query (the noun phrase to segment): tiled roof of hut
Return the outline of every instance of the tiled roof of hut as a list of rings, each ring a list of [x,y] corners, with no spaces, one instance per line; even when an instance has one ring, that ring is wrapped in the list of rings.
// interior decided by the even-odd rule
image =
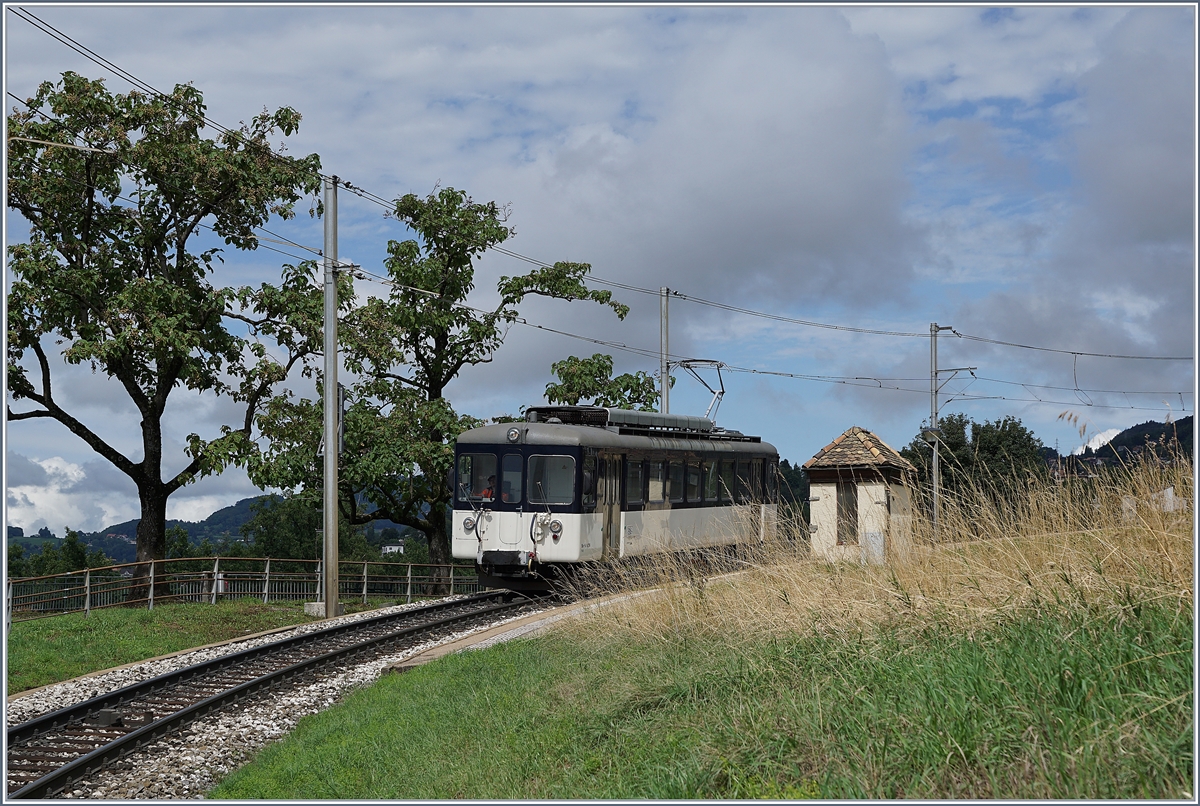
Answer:
[[[806,469],[854,466],[894,467],[907,471],[916,472],[916,468],[909,461],[871,432],[855,425],[818,452],[814,457],[804,464]]]

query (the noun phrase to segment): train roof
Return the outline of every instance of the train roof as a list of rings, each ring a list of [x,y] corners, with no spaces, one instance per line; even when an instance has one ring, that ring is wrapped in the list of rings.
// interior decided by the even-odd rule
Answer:
[[[778,455],[776,448],[755,436],[749,436],[737,431],[717,428],[711,420],[699,417],[581,406],[550,406],[528,408],[525,421],[495,424],[470,430],[458,436],[459,444],[535,444],[640,450],[664,450],[759,455]],[[519,434],[516,440],[509,439],[509,431],[515,428]]]

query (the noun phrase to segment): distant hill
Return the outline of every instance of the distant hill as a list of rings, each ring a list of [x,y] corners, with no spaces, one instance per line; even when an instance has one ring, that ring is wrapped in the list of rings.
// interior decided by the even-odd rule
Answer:
[[[1190,452],[1193,439],[1193,416],[1189,415],[1177,421],[1166,423],[1150,421],[1129,428],[1114,437],[1097,452],[1103,452],[1107,449],[1111,452],[1119,452],[1119,449],[1135,450],[1145,447],[1149,441],[1161,446],[1169,439],[1175,439],[1186,452]]]
[[[254,505],[281,499],[276,495],[263,495],[240,500],[233,505],[217,510],[204,520],[197,522],[167,519],[166,527],[181,526],[186,530],[190,544],[197,545],[208,539],[214,546],[222,540],[235,540],[242,537],[241,528],[254,516]],[[119,563],[132,562],[136,559],[136,531],[141,519],[134,519],[109,526],[92,533],[82,533],[83,540],[89,547],[100,550]],[[42,543],[50,542],[57,547],[62,538],[45,530],[38,535],[24,535],[20,527],[8,527],[8,543],[24,545],[27,553],[40,551]],[[390,527],[396,529],[400,535],[416,534],[414,530],[385,520],[374,521],[371,538]],[[374,542],[381,542],[381,538],[376,538]]]

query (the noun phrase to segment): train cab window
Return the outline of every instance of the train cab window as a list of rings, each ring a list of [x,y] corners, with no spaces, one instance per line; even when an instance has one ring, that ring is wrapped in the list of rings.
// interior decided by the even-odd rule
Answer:
[[[686,500],[690,502],[697,502],[701,501],[701,466],[694,464],[688,464],[686,467]]]
[[[521,499],[522,479],[522,457],[518,454],[507,454],[503,457],[502,466],[500,493],[501,501],[507,503],[519,503]]]
[[[583,461],[582,484],[582,502],[585,507],[591,507],[595,506],[596,500],[596,462],[597,460],[595,456],[586,456]]]
[[[625,486],[626,490],[627,502],[632,505],[640,505],[643,500],[643,463],[639,461],[631,461],[627,462],[626,469]]]
[[[663,502],[666,498],[666,462],[657,461],[650,463],[649,467],[648,482],[648,496],[647,501],[651,503]]]
[[[669,465],[668,475],[669,483],[669,501],[676,503],[684,501],[684,465],[679,462],[671,462]]]
[[[494,500],[496,495],[496,455],[489,453],[465,453],[460,455],[457,479],[457,496],[459,501],[479,501],[486,502]]]
[[[778,464],[773,460],[768,460],[766,463],[765,474],[767,503],[777,503],[778,489]]]
[[[712,461],[710,462],[704,462],[701,467],[701,471],[704,481],[704,487],[703,494],[705,502],[716,503],[719,499],[718,493],[719,487],[719,461]]]
[[[722,461],[720,465],[720,482],[719,487],[720,501],[723,503],[730,503],[733,499],[733,494],[736,487],[735,480],[735,467],[733,462],[729,461]]]
[[[572,456],[552,455],[536,455],[529,458],[527,500],[532,504],[573,504],[575,493],[575,460]]]

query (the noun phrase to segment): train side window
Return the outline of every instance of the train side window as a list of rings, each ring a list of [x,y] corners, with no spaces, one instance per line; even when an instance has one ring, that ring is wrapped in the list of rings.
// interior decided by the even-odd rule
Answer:
[[[704,481],[704,489],[703,493],[705,502],[714,503],[719,502],[719,461],[705,461],[701,468]]]
[[[666,497],[666,475],[665,470],[666,462],[658,461],[650,462],[648,481],[648,494],[647,501],[651,503],[655,503],[664,501]]]
[[[778,465],[776,461],[769,459],[766,463],[766,470],[765,474],[767,503],[777,503],[778,499]]]
[[[586,456],[583,463],[582,480],[582,504],[586,507],[594,507],[596,502],[596,456]]]
[[[736,497],[735,499],[737,503],[746,503],[752,498],[752,491],[750,485],[750,463],[743,461],[739,461],[736,465]]]
[[[603,504],[609,503],[606,485],[608,464],[607,460],[600,458],[598,461],[598,469],[596,477],[596,497],[599,502]]]
[[[459,458],[457,485],[457,498],[461,501],[491,501],[495,498],[496,466],[496,455],[489,453],[463,453]]]
[[[701,501],[701,487],[702,467],[694,464],[688,464],[686,468],[686,500],[690,502],[697,502]]]
[[[643,500],[643,462],[634,460],[629,460],[626,465],[625,486],[627,503],[631,505],[641,505]]]
[[[722,461],[720,473],[720,501],[723,503],[731,503],[733,499],[732,497],[735,489],[735,471],[734,462],[728,461]]]
[[[669,466],[669,501],[676,503],[684,501],[684,465],[679,462],[671,462]]]
[[[572,456],[554,455],[535,455],[530,457],[529,464],[527,499],[531,504],[570,504],[574,502],[575,469],[575,460]]]
[[[753,459],[750,464],[750,497],[753,502],[761,502],[764,500],[763,489],[763,471],[764,459]]]
[[[511,503],[517,503],[521,502],[522,477],[522,457],[518,454],[507,454],[503,457],[502,465],[500,497],[502,502]]]

